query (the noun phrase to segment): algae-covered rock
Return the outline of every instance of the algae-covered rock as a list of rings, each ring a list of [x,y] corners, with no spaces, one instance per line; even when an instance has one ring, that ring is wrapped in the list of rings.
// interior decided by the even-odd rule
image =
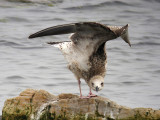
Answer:
[[[9,99],[8,98],[5,102],[2,113],[2,119],[5,120],[26,120],[30,118],[31,114],[32,114],[36,111],[37,111],[39,107],[48,101],[52,99],[56,99],[56,97],[47,92],[43,90],[39,90],[39,91],[31,89],[27,89],[21,93],[20,94],[19,96],[14,98]]]
[[[3,108],[2,115],[2,120],[115,120],[151,120],[160,119],[160,110],[154,110],[150,108],[137,108],[133,109],[123,106],[119,105],[112,101],[106,98],[102,97],[95,97],[88,99],[80,99],[79,96],[71,94],[61,94],[57,96],[52,95],[49,93],[43,90],[38,90],[28,89],[24,91],[18,95],[20,96],[10,99],[6,100],[6,101]]]

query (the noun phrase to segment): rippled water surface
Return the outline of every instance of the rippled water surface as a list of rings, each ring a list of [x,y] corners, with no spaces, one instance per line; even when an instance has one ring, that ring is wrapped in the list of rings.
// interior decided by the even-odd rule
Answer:
[[[159,0],[112,0],[92,0],[88,1],[84,0],[56,0],[55,2],[43,4],[39,3],[23,3],[12,0],[8,1],[2,0],[0,2],[0,110],[1,112],[5,99],[14,97],[27,88],[40,89],[44,89],[55,95],[62,93],[70,93],[79,94],[79,91],[76,79],[73,75],[67,68],[67,64],[59,50],[46,44],[47,41],[58,41],[69,40],[68,35],[58,36],[52,36],[34,39],[26,39],[31,34],[47,27],[56,25],[84,21],[93,21],[111,25],[121,25],[130,24],[129,28],[130,40],[132,44],[131,48],[121,39],[107,42],[107,51],[108,57],[107,74],[105,78],[105,85],[104,89],[96,94],[106,97],[122,105],[130,107],[149,107],[159,109],[160,107],[160,6]],[[89,90],[87,85],[82,80],[82,90],[84,95],[87,95]]]

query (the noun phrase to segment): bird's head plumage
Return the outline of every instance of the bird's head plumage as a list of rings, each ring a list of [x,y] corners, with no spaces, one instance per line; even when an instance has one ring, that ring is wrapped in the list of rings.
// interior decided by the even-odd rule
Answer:
[[[104,83],[104,78],[101,76],[97,75],[97,76],[92,77],[89,82],[89,87],[93,90],[97,92],[103,89]]]

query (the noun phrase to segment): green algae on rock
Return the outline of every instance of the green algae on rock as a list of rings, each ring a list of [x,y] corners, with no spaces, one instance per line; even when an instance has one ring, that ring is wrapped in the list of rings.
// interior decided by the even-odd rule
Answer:
[[[26,90],[22,92],[19,96],[14,98],[8,99],[5,102],[2,113],[2,120],[145,120],[160,119],[160,110],[154,110],[150,108],[137,108],[133,109],[123,106],[119,105],[112,101],[106,98],[98,96],[99,97],[95,97],[88,99],[80,99],[79,96],[71,94],[61,94],[57,96],[55,96],[47,92],[48,91],[40,90],[26,89]]]

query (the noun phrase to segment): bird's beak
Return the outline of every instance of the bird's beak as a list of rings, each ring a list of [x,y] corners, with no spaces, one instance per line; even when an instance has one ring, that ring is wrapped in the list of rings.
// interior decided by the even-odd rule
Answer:
[[[96,88],[96,92],[100,91],[99,90],[98,85]]]

